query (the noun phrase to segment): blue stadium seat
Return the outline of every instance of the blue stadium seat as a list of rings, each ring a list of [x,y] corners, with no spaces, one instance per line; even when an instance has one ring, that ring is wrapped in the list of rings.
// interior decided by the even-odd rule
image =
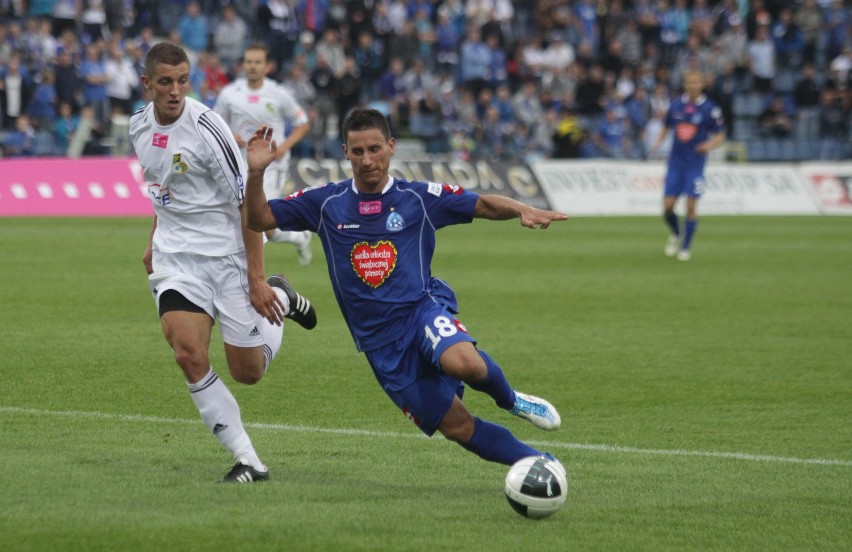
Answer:
[[[747,150],[747,156],[749,161],[765,161],[767,156],[766,152],[766,148],[763,140],[758,138],[753,138],[748,140],[746,144]]]
[[[785,139],[780,142],[781,150],[781,159],[785,161],[794,161],[798,160],[797,150],[795,142],[791,139]]]
[[[748,140],[757,137],[758,127],[756,120],[750,117],[735,117],[733,123],[733,140]]]

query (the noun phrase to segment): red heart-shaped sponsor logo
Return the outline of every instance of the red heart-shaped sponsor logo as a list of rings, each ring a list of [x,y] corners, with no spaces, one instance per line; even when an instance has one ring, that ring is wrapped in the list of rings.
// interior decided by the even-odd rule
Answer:
[[[354,245],[351,254],[351,261],[356,274],[368,285],[374,288],[379,287],[387,278],[395,268],[397,256],[397,251],[392,242],[383,240],[371,245],[366,242],[359,242]]]
[[[682,142],[687,142],[691,140],[695,136],[697,132],[697,128],[694,124],[688,123],[679,123],[675,128],[675,132],[678,139]]]

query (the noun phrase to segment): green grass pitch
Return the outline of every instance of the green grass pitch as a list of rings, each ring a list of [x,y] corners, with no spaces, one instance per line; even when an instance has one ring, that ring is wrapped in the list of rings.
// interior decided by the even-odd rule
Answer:
[[[462,322],[504,369],[515,388],[546,397],[561,410],[563,428],[547,434],[497,409],[488,398],[469,389],[465,400],[476,415],[505,425],[521,438],[560,457],[570,475],[570,495],[563,509],[547,520],[531,521],[514,514],[502,495],[506,467],[485,462],[441,438],[425,439],[385,397],[347,332],[332,295],[318,241],[312,266],[299,268],[292,246],[267,246],[268,271],[283,271],[316,305],[320,323],[311,333],[289,324],[281,354],[258,386],[237,385],[227,374],[217,327],[211,360],[241,404],[244,422],[272,474],[269,483],[246,486],[216,485],[233,461],[202,425],[160,330],[140,259],[151,226],[148,219],[0,219],[0,551],[233,550],[494,551],[513,550],[852,550],[852,217],[710,217],[701,220],[690,263],[663,257],[666,234],[660,218],[575,218],[535,232],[511,222],[477,222],[440,231],[434,273],[452,284],[460,300]]]

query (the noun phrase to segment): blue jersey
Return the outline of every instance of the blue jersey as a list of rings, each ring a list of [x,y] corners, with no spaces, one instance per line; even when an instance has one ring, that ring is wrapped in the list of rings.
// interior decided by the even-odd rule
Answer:
[[[450,288],[436,284],[431,274],[431,263],[435,247],[435,231],[445,226],[471,222],[478,195],[453,185],[391,179],[382,193],[369,194],[357,192],[352,180],[299,191],[286,198],[268,201],[279,228],[283,230],[308,230],[318,233],[325,251],[331,283],[341,311],[359,351],[369,351],[393,342],[410,330],[414,311],[424,300],[447,304],[452,295]]]
[[[685,95],[676,99],[672,102],[666,115],[665,126],[675,132],[669,160],[670,166],[699,169],[703,171],[706,155],[696,151],[696,146],[700,143],[707,141],[710,134],[715,134],[722,131],[724,127],[724,123],[721,109],[711,100],[702,94],[695,103],[688,102]]]

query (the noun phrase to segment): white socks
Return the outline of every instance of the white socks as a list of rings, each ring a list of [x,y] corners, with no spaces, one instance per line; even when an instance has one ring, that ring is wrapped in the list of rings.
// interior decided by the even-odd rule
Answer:
[[[265,360],[264,372],[268,369],[272,360],[277,354],[282,343],[283,337],[284,323],[280,326],[274,325],[264,318],[262,319],[264,340],[263,349]],[[286,294],[280,288],[272,287],[273,290],[279,298],[285,307],[284,312],[287,313],[290,309],[289,300]]]
[[[272,234],[268,241],[279,243],[291,243],[297,245],[302,245],[311,238],[308,231],[283,231],[277,228],[272,230]]]
[[[198,409],[202,419],[224,447],[233,454],[234,458],[245,462],[258,470],[265,471],[266,467],[261,462],[241,422],[240,411],[238,404],[228,389],[211,367],[207,375],[196,383],[189,383],[188,387],[192,398]]]

